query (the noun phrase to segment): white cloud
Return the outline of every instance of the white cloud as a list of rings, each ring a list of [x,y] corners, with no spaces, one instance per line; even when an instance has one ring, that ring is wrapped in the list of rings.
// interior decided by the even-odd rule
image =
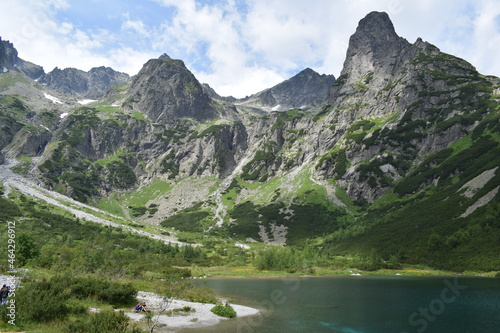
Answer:
[[[136,32],[140,35],[144,37],[148,37],[151,33],[143,21],[139,20],[131,20],[130,17],[129,13],[127,13],[123,16],[127,19],[123,22],[121,27],[122,31],[125,31],[130,30]]]
[[[149,59],[156,58],[159,56],[156,52],[148,51],[136,50],[132,48],[128,47],[124,47],[120,48],[116,48],[109,51],[107,55],[112,61],[106,66],[109,66],[116,70],[117,70],[134,75],[138,73],[142,67]]]
[[[482,67],[478,69],[486,74],[491,74],[500,75],[500,57],[498,56],[500,41],[500,5],[498,1],[490,0],[481,1],[477,15],[474,21],[474,45],[470,48],[468,54],[472,62]]]
[[[81,0],[66,1],[62,0],[4,0],[4,10],[0,17],[0,34],[14,43],[22,58],[44,66],[47,72],[54,67],[74,67],[87,70],[92,67],[104,65],[135,75],[146,61],[163,53],[183,60],[200,81],[209,83],[219,94],[241,97],[269,87],[308,67],[323,73],[338,75],[342,69],[349,38],[353,34],[360,19],[373,10],[388,12],[399,35],[413,43],[418,36],[436,45],[443,51],[465,58],[485,74],[500,75],[500,57],[496,57],[500,43],[500,2],[496,0],[317,0],[313,2],[302,0],[214,0],[210,1],[186,0],[152,0],[140,2],[141,9],[154,7],[159,16],[153,21],[141,16],[134,1],[121,2],[120,11],[108,12],[108,17],[122,18],[116,29],[110,25],[100,26],[94,21],[87,26],[85,19],[62,18],[64,13],[77,3],[95,7],[96,11],[103,10],[104,2],[98,1],[85,3]],[[107,11],[114,9],[107,4]]]

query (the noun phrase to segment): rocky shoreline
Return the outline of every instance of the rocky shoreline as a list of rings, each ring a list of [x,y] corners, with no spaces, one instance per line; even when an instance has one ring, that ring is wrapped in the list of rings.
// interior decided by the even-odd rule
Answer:
[[[224,320],[232,320],[227,318],[221,317],[209,311],[214,307],[214,304],[201,303],[191,302],[174,298],[168,307],[164,314],[160,315],[155,332],[176,332],[182,329],[189,328],[197,328],[215,325]],[[162,307],[164,303],[163,297],[157,294],[150,292],[146,292],[140,291],[136,297],[138,301],[145,302],[154,314],[158,312]],[[237,318],[248,316],[258,315],[261,311],[258,309],[236,304],[231,304],[237,314]],[[137,322],[145,322],[145,313],[136,313],[129,309],[124,311],[128,317]],[[189,311],[180,311],[175,314],[168,315],[176,309],[182,309],[187,307],[193,310]],[[224,303],[226,300],[220,300]],[[153,318],[156,319],[156,314]]]

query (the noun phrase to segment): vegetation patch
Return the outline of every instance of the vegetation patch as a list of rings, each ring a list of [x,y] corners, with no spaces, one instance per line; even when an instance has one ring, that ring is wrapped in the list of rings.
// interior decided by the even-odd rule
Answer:
[[[306,238],[327,234],[336,230],[339,226],[339,221],[346,213],[338,209],[328,208],[319,204],[293,204],[288,207],[280,202],[270,204],[266,206],[257,206],[249,201],[236,205],[230,213],[230,217],[233,222],[229,226],[229,233],[239,239],[254,238],[259,238],[260,226],[265,227],[267,231],[270,231],[272,225],[278,226],[282,225],[287,227],[286,242],[289,245],[294,245],[303,244]]]
[[[275,159],[274,147],[276,146],[276,142],[271,141],[265,144],[262,150],[258,150],[255,154],[253,159],[242,168],[242,172],[241,177],[242,180],[253,181],[263,176],[264,172],[263,172]]]
[[[204,227],[207,223],[202,222],[211,222],[206,220],[211,214],[207,211],[202,209],[201,203],[199,203],[194,206],[183,210],[170,217],[166,218],[161,224],[162,226],[167,227],[172,227],[182,231],[197,232],[203,232]]]
[[[230,304],[226,303],[225,305],[217,305],[211,309],[212,310],[210,311],[219,316],[229,318],[233,318],[237,316],[236,312]]]

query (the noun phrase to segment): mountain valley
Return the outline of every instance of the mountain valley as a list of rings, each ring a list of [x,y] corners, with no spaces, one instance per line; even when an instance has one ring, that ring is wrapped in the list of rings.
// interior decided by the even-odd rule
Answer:
[[[207,85],[199,82],[182,61],[164,55],[148,61],[135,77],[102,66],[86,72],[75,69],[55,69],[46,75],[41,67],[20,59],[12,43],[0,41],[0,164],[17,163],[12,170],[44,188],[105,211],[130,224],[172,235],[183,232],[252,246],[266,244],[318,251],[333,261],[340,256],[365,258],[370,264],[384,262],[389,268],[407,264],[457,271],[500,271],[500,78],[481,74],[469,62],[443,52],[419,38],[414,44],[397,35],[387,13],[372,12],[362,19],[351,38],[340,77],[319,74],[308,68],[278,85],[242,99],[222,97]],[[17,194],[4,179],[3,190],[14,201]],[[184,233],[180,241],[191,240]]]

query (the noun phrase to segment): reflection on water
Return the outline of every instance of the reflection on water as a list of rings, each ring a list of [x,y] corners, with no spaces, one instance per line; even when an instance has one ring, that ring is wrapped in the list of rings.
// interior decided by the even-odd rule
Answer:
[[[387,277],[350,277],[332,277],[269,279],[209,279],[201,283],[213,289],[220,295],[227,298],[233,303],[256,307],[263,310],[260,315],[225,321],[218,325],[206,328],[185,330],[181,332],[239,332],[243,333],[312,332],[349,333],[472,333],[497,333],[500,326],[500,279],[441,277],[435,278]]]

